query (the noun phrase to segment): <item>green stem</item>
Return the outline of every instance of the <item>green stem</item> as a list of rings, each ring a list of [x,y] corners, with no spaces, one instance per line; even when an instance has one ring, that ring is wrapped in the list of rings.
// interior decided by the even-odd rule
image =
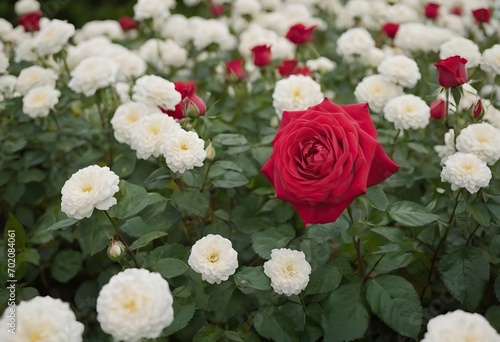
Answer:
[[[135,266],[138,268],[140,268],[139,264],[135,256],[131,250],[129,246],[123,237],[115,222],[112,219],[106,210],[103,211],[111,223],[116,233],[118,238],[124,245],[126,249],[126,250],[131,257],[134,262]]]

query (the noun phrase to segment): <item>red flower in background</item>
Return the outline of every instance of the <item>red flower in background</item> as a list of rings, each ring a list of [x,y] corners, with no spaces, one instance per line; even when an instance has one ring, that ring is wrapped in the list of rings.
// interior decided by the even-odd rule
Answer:
[[[39,23],[42,16],[42,12],[41,11],[38,11],[34,12],[28,13],[22,16],[18,19],[19,24],[23,27],[26,32],[34,31],[38,31],[40,30]]]
[[[438,98],[436,99],[430,103],[430,113],[432,118],[435,119],[443,119],[446,115],[446,102],[442,99]]]
[[[305,25],[301,24],[296,24],[289,28],[289,29],[285,37],[289,40],[295,44],[302,44],[306,43],[310,41],[312,37],[311,36],[316,26],[306,27]]]
[[[193,81],[188,81],[184,82],[180,81],[175,81],[174,83],[176,92],[177,90],[182,96],[180,103],[176,105],[175,110],[165,110],[160,108],[163,112],[176,119],[182,119],[185,113],[189,110],[190,104],[193,104],[197,109],[199,115],[204,115],[206,111],[206,106],[203,100],[195,94],[196,88],[196,83]]]
[[[139,24],[130,17],[128,16],[122,16],[118,21],[123,31],[129,31],[133,29],[137,29],[139,28]]]
[[[297,75],[299,74],[309,76],[311,75],[311,71],[309,67],[305,66],[298,66],[298,61],[294,59],[290,59],[292,60],[284,60],[281,65],[277,67],[279,74],[284,77],[287,77],[291,75]]]
[[[395,37],[399,28],[399,24],[390,22],[388,22],[382,26],[382,29],[385,34],[392,39]]]
[[[440,5],[436,3],[430,2],[431,3],[427,3],[424,9],[424,13],[427,18],[433,19],[437,18],[439,13],[439,9]]]
[[[488,8],[480,8],[472,11],[473,15],[476,20],[477,21],[483,23],[489,23],[491,18],[491,10]]]
[[[224,7],[223,5],[219,5],[211,4],[209,8],[211,13],[214,17],[220,17],[224,12]]]
[[[267,65],[271,63],[272,58],[271,51],[271,47],[267,45],[260,45],[253,48],[252,47],[253,58],[254,64],[259,67],[262,67]]]
[[[261,170],[274,186],[278,198],[290,202],[298,212],[304,223],[325,223],[335,221],[355,198],[364,194],[367,188],[383,181],[398,170],[398,166],[387,155],[377,140],[377,133],[369,112],[367,104],[338,105],[326,99],[321,103],[303,111],[284,111],[282,120],[275,138],[272,143],[273,147],[272,154]]]
[[[247,76],[246,70],[245,70],[243,65],[244,61],[243,59],[235,59],[226,63],[226,75],[228,79],[232,79],[236,78],[237,80],[241,80],[246,78]]]
[[[481,99],[478,99],[475,104],[474,104],[472,108],[473,116],[474,118],[478,118],[482,113],[483,111],[483,107]]]
[[[463,11],[462,7],[458,6],[453,7],[450,11],[450,13],[455,15],[460,16],[462,15]]]
[[[467,60],[459,56],[452,56],[445,59],[439,60],[435,65],[438,70],[438,80],[441,86],[446,88],[458,86],[466,83],[467,79],[467,74],[466,67]]]

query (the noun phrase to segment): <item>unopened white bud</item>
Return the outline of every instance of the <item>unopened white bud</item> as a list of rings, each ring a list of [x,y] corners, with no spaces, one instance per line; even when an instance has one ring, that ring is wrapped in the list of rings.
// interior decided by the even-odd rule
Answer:
[[[213,146],[212,142],[209,142],[209,143],[205,149],[206,155],[206,159],[211,160],[213,160],[215,158],[216,154],[215,148]]]

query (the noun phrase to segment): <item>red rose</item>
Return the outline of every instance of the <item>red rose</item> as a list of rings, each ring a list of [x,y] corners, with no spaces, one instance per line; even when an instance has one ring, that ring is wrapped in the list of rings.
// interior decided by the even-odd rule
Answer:
[[[461,16],[463,11],[462,8],[463,7],[458,6],[454,6],[450,11],[450,13],[458,16]]]
[[[295,44],[302,44],[306,43],[311,40],[311,35],[316,26],[307,27],[302,24],[296,24],[289,28],[289,29],[285,37],[289,40]]]
[[[481,99],[478,99],[475,104],[474,104],[472,108],[473,116],[474,118],[478,118],[482,113],[483,111],[483,107]]]
[[[174,110],[165,110],[160,107],[161,111],[176,119],[180,119],[184,118],[184,113],[186,113],[189,109],[190,104],[192,104],[196,107],[198,111],[198,115],[204,115],[206,111],[206,106],[203,100],[195,94],[196,88],[196,83],[193,81],[188,81],[184,82],[180,81],[175,81],[174,83],[176,92],[177,90],[181,95],[181,100],[176,106]]]
[[[220,17],[224,12],[224,7],[223,5],[219,5],[211,4],[209,8],[211,13],[214,17]]]
[[[123,31],[129,31],[133,29],[137,29],[139,28],[139,24],[130,17],[126,16],[124,16],[119,19],[119,23]]]
[[[480,8],[472,11],[473,15],[476,20],[477,21],[483,23],[489,23],[489,22],[491,18],[491,10],[488,8]]]
[[[439,9],[440,5],[436,3],[434,3],[430,2],[432,3],[427,3],[424,10],[425,16],[428,18],[433,19],[437,18],[439,13]]]
[[[399,24],[390,22],[388,22],[382,26],[382,29],[385,34],[392,39],[395,37],[399,28]]]
[[[259,67],[262,67],[268,65],[271,61],[272,60],[271,55],[271,47],[267,45],[259,45],[252,48],[252,49],[254,64]]]
[[[273,153],[261,170],[275,187],[277,197],[290,202],[299,213],[304,223],[323,223],[335,221],[349,204],[357,197],[366,193],[366,188],[380,183],[398,170],[398,166],[389,158],[378,141],[375,127],[370,116],[367,104],[337,105],[326,99],[323,102],[304,111],[285,111],[279,128],[273,143]]]
[[[452,56],[445,59],[439,60],[435,65],[438,70],[438,80],[441,86],[446,88],[458,86],[466,83],[467,79],[467,72],[465,67],[467,60],[459,56]]]
[[[24,28],[25,32],[35,31],[39,31],[40,27],[39,28],[39,23],[42,16],[42,12],[41,11],[38,11],[34,12],[28,13],[22,16],[18,19],[19,24]]]
[[[236,78],[237,80],[241,80],[247,78],[247,74],[243,66],[244,61],[242,60],[244,59],[236,59],[230,61],[226,63],[226,74],[227,78],[232,79]]]
[[[277,67],[278,71],[280,75],[286,77],[292,75],[298,64],[298,61],[294,59],[290,60],[284,60],[281,65]]]
[[[295,75],[300,75],[311,76],[311,71],[309,67],[304,65],[305,66],[297,67],[292,74]]]
[[[443,99],[438,98],[436,99],[430,103],[430,113],[432,118],[435,119],[443,119],[446,115],[446,103]]]

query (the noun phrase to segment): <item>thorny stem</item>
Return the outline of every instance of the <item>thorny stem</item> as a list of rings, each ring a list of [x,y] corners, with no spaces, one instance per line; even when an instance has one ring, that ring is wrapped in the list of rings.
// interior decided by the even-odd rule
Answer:
[[[480,226],[480,224],[477,224],[477,225],[470,235],[466,242],[465,246],[466,244],[466,246],[470,243],[476,232]]]
[[[366,281],[369,277],[372,272],[373,272],[376,267],[380,262],[386,255],[387,254],[383,254],[370,269],[365,275],[363,278],[362,283],[366,282]]]
[[[140,267],[135,256],[131,250],[129,246],[123,237],[115,222],[111,218],[106,210],[103,211],[111,223],[113,227],[114,228],[118,238],[124,245],[126,249],[126,250],[129,254],[134,262],[134,263],[137,268],[141,268]]]
[[[353,236],[353,241],[355,246],[358,263],[358,273],[360,276],[364,276],[365,272],[365,265],[363,259],[361,244],[360,239],[358,236]],[[347,207],[347,211],[349,216],[352,223],[354,223],[354,221],[350,207]]]

